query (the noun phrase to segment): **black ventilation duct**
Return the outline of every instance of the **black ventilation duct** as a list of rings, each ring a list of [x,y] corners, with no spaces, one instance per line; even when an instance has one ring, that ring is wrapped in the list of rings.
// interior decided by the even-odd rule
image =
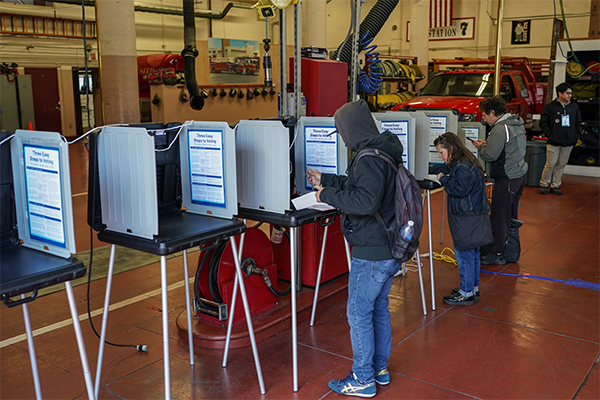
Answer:
[[[375,37],[383,26],[397,5],[400,0],[378,0],[361,23],[359,29],[359,41],[368,32],[367,38],[364,40],[367,41]],[[331,59],[337,59],[337,58],[339,52],[339,60],[347,63],[350,69],[352,58],[352,46],[354,42],[354,38],[352,34],[350,38],[340,45],[336,51],[332,53]]]
[[[204,105],[204,99],[200,94],[199,87],[196,80],[195,71],[195,59],[198,55],[196,44],[195,15],[194,14],[194,0],[183,0],[184,34],[184,48],[181,53],[184,60],[184,75],[187,89],[189,93],[190,100],[189,102],[192,109],[197,110],[201,110]]]

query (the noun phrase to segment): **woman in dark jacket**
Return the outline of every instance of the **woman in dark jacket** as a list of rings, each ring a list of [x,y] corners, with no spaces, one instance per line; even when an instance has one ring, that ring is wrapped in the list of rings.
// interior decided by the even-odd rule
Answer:
[[[473,154],[469,151],[455,134],[448,132],[435,139],[434,144],[441,158],[446,164],[449,169],[449,174],[439,173],[438,178],[448,194],[447,209],[449,225],[453,240],[455,254],[458,264],[461,281],[460,288],[453,289],[451,294],[443,297],[444,303],[452,305],[470,305],[479,300],[479,277],[480,269],[479,246],[492,242],[491,227],[488,214],[489,208],[485,188],[485,180],[482,167]]]

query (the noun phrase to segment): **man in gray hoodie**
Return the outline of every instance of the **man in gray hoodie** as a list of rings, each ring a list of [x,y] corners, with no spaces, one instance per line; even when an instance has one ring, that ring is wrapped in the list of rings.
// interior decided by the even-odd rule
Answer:
[[[493,97],[483,100],[479,105],[485,123],[492,127],[487,141],[477,140],[472,143],[478,148],[480,158],[486,162],[486,171],[488,179],[494,182],[491,205],[490,220],[492,225],[493,241],[487,254],[483,254],[480,260],[482,264],[494,264],[501,265],[506,263],[504,252],[511,220],[518,220],[518,207],[519,201],[522,196],[525,183],[525,175],[529,167],[524,159],[526,150],[526,134],[523,125],[524,121],[520,116],[511,114],[507,112],[505,101],[499,97]]]
[[[348,378],[329,381],[329,387],[340,394],[363,397],[373,397],[376,393],[376,384],[386,385],[391,381],[387,367],[391,351],[391,326],[388,296],[394,275],[400,270],[402,264],[393,257],[390,250],[387,235],[373,214],[378,211],[388,227],[394,218],[395,183],[396,174],[385,161],[376,157],[364,157],[355,163],[357,153],[366,148],[377,149],[390,155],[398,164],[402,163],[403,148],[397,136],[388,131],[380,134],[366,102],[361,100],[343,105],[334,115],[335,125],[345,144],[354,154],[349,163],[346,177],[323,173],[311,169],[307,171],[309,183],[315,186],[318,201],[327,203],[342,210],[341,226],[344,236],[352,246],[352,260],[348,283],[347,315],[353,352],[353,366]]]

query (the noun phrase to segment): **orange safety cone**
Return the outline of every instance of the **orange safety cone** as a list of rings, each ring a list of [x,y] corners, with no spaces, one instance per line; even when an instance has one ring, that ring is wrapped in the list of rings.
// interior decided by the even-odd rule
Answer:
[[[29,122],[28,129],[28,130],[32,131],[34,130],[32,124],[32,122]]]

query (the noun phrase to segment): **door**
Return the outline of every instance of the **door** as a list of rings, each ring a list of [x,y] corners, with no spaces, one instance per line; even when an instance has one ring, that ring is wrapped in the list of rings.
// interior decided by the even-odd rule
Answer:
[[[526,116],[526,110],[521,110],[519,98],[514,85],[512,79],[510,75],[503,75],[501,81],[500,96],[504,98],[506,102],[506,107],[509,113],[514,114],[521,115],[522,117]]]
[[[36,123],[35,129],[42,131],[62,132],[59,90],[57,68],[25,68],[25,74],[31,76],[35,119]]]

